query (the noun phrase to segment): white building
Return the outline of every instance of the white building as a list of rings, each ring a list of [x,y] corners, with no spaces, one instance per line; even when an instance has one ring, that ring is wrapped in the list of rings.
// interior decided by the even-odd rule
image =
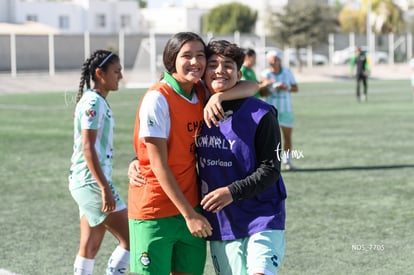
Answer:
[[[148,32],[161,33],[173,33],[183,31],[191,31],[197,33],[201,33],[202,29],[202,17],[208,11],[205,9],[192,8],[180,7],[169,7],[167,8],[161,8],[141,9],[140,14],[141,16],[140,29]]]
[[[19,24],[29,21],[42,23],[58,29],[60,33],[71,34],[78,34],[87,31],[91,33],[102,34],[116,33],[123,31],[126,33],[135,33],[140,32],[139,27],[139,8],[137,2],[133,0],[79,0],[57,1],[55,2],[43,0],[3,0],[2,7],[0,10],[0,22]]]

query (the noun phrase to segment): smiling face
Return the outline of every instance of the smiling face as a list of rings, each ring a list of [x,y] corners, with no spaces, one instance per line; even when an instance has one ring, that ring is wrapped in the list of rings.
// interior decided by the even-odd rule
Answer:
[[[183,45],[177,55],[175,63],[176,72],[172,74],[175,79],[179,82],[181,86],[185,91],[190,92],[194,83],[198,81],[202,78],[205,69],[206,63],[205,48],[203,44],[199,41],[189,41]]]
[[[240,70],[238,70],[236,62],[232,59],[221,55],[213,54],[208,58],[206,71],[204,76],[204,80],[208,88],[212,93],[223,92],[235,86],[240,79],[242,74]]]

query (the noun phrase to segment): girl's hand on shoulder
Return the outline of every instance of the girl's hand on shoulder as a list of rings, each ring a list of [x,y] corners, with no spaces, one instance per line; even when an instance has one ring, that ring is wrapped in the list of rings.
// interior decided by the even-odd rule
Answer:
[[[224,111],[221,104],[222,100],[221,99],[221,93],[214,93],[210,98],[206,104],[204,108],[204,120],[207,126],[207,127],[211,128],[211,123],[212,123],[216,126],[218,126],[218,120],[223,121],[224,119]]]

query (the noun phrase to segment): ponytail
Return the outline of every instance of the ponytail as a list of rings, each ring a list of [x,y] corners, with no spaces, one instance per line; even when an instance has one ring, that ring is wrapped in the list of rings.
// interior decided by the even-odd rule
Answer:
[[[105,50],[97,50],[84,62],[81,68],[81,76],[79,86],[79,88],[76,99],[76,103],[78,103],[82,96],[84,92],[85,84],[87,89],[91,89],[91,80],[96,82],[96,68],[100,68],[105,72],[107,68],[114,60],[119,60],[119,57],[115,53]]]

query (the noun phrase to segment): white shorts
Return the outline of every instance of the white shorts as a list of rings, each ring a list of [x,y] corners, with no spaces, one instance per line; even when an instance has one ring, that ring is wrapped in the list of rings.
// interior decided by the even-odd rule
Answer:
[[[210,250],[213,263],[216,273],[221,275],[248,274],[263,273],[266,275],[276,275],[284,257],[285,245],[284,230],[266,230],[245,238],[229,241],[210,241]]]
[[[77,203],[79,207],[79,214],[81,218],[84,214],[87,219],[90,226],[93,227],[98,225],[102,223],[110,213],[106,212],[102,212],[102,199],[101,190],[97,184],[87,184],[78,188],[71,190],[71,194],[74,199]],[[114,184],[110,181],[108,183],[110,187],[115,198],[116,204],[116,208],[113,212],[122,211],[120,210],[126,209],[126,205],[120,196]]]

